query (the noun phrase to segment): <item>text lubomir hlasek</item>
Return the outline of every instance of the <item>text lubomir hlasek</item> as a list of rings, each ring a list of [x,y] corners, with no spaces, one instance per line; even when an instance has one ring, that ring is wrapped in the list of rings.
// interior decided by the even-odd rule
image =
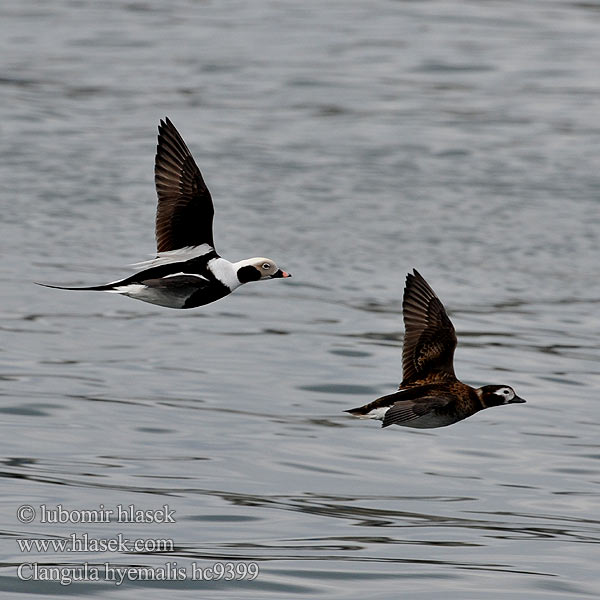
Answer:
[[[131,504],[126,506],[119,504],[112,508],[107,508],[101,503],[98,508],[90,509],[66,509],[60,504],[52,508],[42,503],[39,508],[39,522],[44,523],[108,523],[112,522],[125,523],[176,523],[174,516],[176,511],[165,505],[158,509],[140,509]]]

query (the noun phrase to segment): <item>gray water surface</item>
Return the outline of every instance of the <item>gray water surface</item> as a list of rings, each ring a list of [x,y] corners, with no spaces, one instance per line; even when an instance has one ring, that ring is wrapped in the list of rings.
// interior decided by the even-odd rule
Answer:
[[[600,6],[595,2],[357,2],[98,2],[5,0],[0,6],[0,180],[2,184],[1,426],[0,593],[8,597],[195,598],[419,599],[590,598],[598,597],[600,446],[600,335],[600,152]],[[126,265],[152,256],[155,203],[153,168],[157,121],[168,114],[189,144],[216,202],[215,235],[217,250],[229,260],[269,255],[295,278],[247,285],[222,301],[191,311],[174,311],[107,294],[65,292],[35,287],[33,281],[91,286],[129,274]],[[394,390],[401,378],[402,294],[405,273],[417,267],[445,303],[459,334],[456,373],[469,384],[511,384],[529,403],[485,411],[451,427],[422,432],[352,419],[345,411]],[[261,574],[253,581],[85,581],[66,584],[17,577],[22,562],[61,567],[109,564],[122,567],[210,566],[217,562],[258,563]],[[92,538],[171,539],[171,552],[20,552],[17,538],[65,539],[74,533]],[[175,510],[175,523],[40,523],[40,505],[74,510],[123,507]],[[38,518],[27,525],[16,520],[18,506],[34,506]]]

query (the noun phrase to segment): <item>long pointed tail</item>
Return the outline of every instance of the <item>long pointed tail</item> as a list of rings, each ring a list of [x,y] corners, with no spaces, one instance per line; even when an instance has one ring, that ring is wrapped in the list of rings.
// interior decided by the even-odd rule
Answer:
[[[115,284],[111,283],[104,285],[84,287],[70,287],[54,285],[37,282],[33,282],[37,285],[50,288],[57,289],[79,291],[115,291]]]

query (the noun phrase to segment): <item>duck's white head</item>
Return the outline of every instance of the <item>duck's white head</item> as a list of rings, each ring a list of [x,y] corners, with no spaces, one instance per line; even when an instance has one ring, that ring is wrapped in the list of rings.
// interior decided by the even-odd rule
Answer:
[[[242,284],[247,282],[277,278],[286,278],[291,277],[291,274],[280,269],[273,260],[263,257],[254,257],[234,263],[237,278]]]

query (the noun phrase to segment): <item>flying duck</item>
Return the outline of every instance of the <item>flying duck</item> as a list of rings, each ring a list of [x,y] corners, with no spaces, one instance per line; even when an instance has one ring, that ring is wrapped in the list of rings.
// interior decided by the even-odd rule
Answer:
[[[478,388],[474,388],[459,381],[454,374],[453,357],[457,342],[455,330],[441,302],[433,290],[417,271],[407,275],[403,301],[403,312],[405,328],[402,362],[403,378],[398,390],[392,394],[384,396],[366,405],[346,411],[357,417],[381,420],[383,428],[393,424],[415,428],[433,428],[446,426],[455,423],[489,407],[524,402],[509,385],[488,385]]]
[[[155,166],[155,182],[158,198],[156,221],[157,257],[134,265],[144,269],[134,275],[103,285],[84,287],[69,287],[41,284],[52,288],[72,290],[102,291],[121,294],[129,297],[165,307],[180,309],[192,308],[210,303],[226,296],[243,284],[253,281],[292,277],[289,273],[280,269],[272,259],[261,257],[249,258],[233,263],[221,257],[215,250],[212,227],[214,211],[211,195],[189,149],[171,121],[167,118],[160,121]]]

